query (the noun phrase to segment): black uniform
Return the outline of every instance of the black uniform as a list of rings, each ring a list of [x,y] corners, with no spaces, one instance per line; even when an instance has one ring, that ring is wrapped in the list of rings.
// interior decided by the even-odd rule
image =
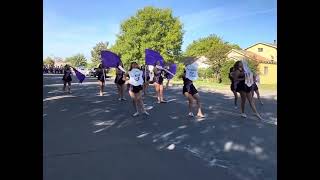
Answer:
[[[252,86],[250,87],[245,84],[245,80],[240,80],[242,81],[239,81],[236,88],[236,92],[240,92],[243,91],[247,93],[251,92],[252,88]],[[244,73],[243,72],[239,78],[243,78],[245,77]]]
[[[116,76],[114,82],[115,83],[121,85],[125,83],[124,79],[123,81],[124,72],[122,71],[118,68],[117,69]]]
[[[154,81],[158,84],[162,85],[163,83],[163,70],[161,70],[155,67],[156,69],[154,72]]]
[[[98,68],[97,71],[97,80],[102,81],[100,82],[105,82],[105,78],[104,74],[106,74],[102,71],[104,71],[104,69]]]
[[[193,96],[193,95],[198,93],[198,92],[194,85],[193,86],[193,82],[184,76],[182,77],[183,79],[183,84],[184,82],[183,91],[183,95],[186,91],[187,92]],[[186,72],[185,70],[184,73]]]
[[[71,70],[66,70],[64,73],[64,75],[62,79],[63,81],[67,82],[71,82],[72,81],[71,74]]]

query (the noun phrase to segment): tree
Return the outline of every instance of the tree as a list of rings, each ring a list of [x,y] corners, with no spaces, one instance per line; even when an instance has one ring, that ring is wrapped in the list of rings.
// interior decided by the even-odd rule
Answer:
[[[209,64],[210,64],[215,77],[218,82],[221,82],[221,68],[222,64],[226,61],[226,53],[232,49],[242,49],[237,45],[233,44],[229,44],[229,43],[224,41],[223,39],[216,35],[212,34],[207,37],[194,41],[187,47],[185,55],[190,56],[206,56],[208,59]]]
[[[92,62],[91,63],[87,63],[86,68],[91,69],[95,68],[99,65]]]
[[[222,83],[227,84],[231,84],[231,82],[229,78],[229,76],[230,68],[233,67],[236,61],[232,60],[228,60],[226,61],[222,64],[221,71],[221,77]]]
[[[205,56],[213,47],[222,46],[228,46],[234,49],[241,49],[238,45],[232,44],[227,43],[229,42],[224,42],[222,38],[214,34],[212,34],[207,37],[201,38],[198,40],[193,41],[189,46],[188,44],[185,54],[187,56],[195,56],[193,57],[201,56]]]
[[[219,45],[224,43],[223,42],[221,38],[216,35],[212,34],[207,37],[201,38],[192,42],[189,46],[188,44],[185,54],[188,56],[193,56],[195,57],[200,56],[204,56],[209,51],[212,46],[219,44]]]
[[[174,62],[181,54],[181,48],[183,35],[182,24],[178,18],[173,16],[171,9],[164,9],[152,7],[146,7],[139,10],[136,14],[125,21],[121,25],[120,32],[117,36],[116,44],[112,46],[111,50],[121,56],[123,63],[128,64],[133,61],[136,61],[141,64],[144,64],[145,53],[145,49],[148,48],[159,52],[167,62]]]
[[[71,64],[71,66],[75,67],[86,66],[87,62],[87,60],[83,54],[79,54],[75,55],[71,57],[66,58],[66,62]]]
[[[53,66],[54,66],[55,61],[51,58],[49,57],[47,57],[43,62],[44,65]]]
[[[98,65],[101,61],[101,51],[104,50],[108,50],[108,48],[109,42],[103,43],[104,42],[100,42],[96,44],[91,51],[91,56],[92,66],[94,67],[98,66]]]
[[[226,53],[232,49],[232,47],[228,45],[224,44],[219,44],[217,45],[213,45],[210,49],[206,54],[206,56],[208,59],[215,76],[219,83],[221,83],[221,69],[222,65],[226,60]]]

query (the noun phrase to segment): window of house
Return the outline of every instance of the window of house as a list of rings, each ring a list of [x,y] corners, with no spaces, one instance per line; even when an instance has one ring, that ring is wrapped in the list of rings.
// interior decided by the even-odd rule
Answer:
[[[268,75],[268,67],[265,66],[264,69],[264,75]]]
[[[263,52],[263,48],[258,48],[258,52]]]

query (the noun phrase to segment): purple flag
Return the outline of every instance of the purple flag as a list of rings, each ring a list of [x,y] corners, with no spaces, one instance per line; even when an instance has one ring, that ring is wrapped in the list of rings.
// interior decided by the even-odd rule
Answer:
[[[85,78],[85,75],[80,72],[74,68],[73,67],[74,73],[75,71],[76,76],[78,79],[81,84],[84,80]]]
[[[177,69],[177,65],[176,64],[172,64],[169,66],[169,70],[172,74],[176,74]],[[167,78],[167,79],[171,79],[174,77],[172,75],[168,73]]]
[[[158,59],[160,61],[160,65],[163,66],[164,66],[164,60],[162,56],[156,51],[149,49],[145,49],[145,59],[146,65],[153,65],[153,67]]]
[[[107,68],[116,67],[118,66],[120,61],[121,61],[119,56],[112,52],[108,51],[101,51],[101,56],[103,68]]]

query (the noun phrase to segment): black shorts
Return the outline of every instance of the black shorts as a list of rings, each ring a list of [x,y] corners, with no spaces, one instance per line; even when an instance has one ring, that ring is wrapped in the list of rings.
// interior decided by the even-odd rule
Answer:
[[[258,87],[255,82],[252,86],[252,90],[255,91],[259,90],[258,89]]]
[[[134,93],[139,93],[142,89],[143,91],[143,89],[142,85],[136,86],[134,86],[130,84],[129,86],[129,90],[133,92]]]
[[[163,83],[163,77],[162,76],[158,76],[157,78],[156,76],[154,82],[160,85],[164,84]]]
[[[105,79],[103,78],[98,78],[97,80],[101,82],[105,82]]]
[[[124,81],[122,76],[116,76],[116,77],[114,81],[115,85],[116,84],[122,85],[126,82]]]
[[[98,76],[97,79],[98,80],[102,82],[105,82],[105,78],[103,76],[102,74],[102,76]]]
[[[243,82],[239,82],[237,85],[236,90],[236,92],[244,92],[248,93],[252,91],[252,88],[253,86],[250,87],[245,84],[244,81]]]
[[[72,80],[72,78],[70,76],[66,78],[63,77],[62,80],[65,82],[71,82]]]
[[[183,93],[184,95],[186,91],[187,92],[193,96],[193,95],[198,93],[198,92],[194,85],[192,84],[186,84],[188,85],[184,85],[183,88]]]

